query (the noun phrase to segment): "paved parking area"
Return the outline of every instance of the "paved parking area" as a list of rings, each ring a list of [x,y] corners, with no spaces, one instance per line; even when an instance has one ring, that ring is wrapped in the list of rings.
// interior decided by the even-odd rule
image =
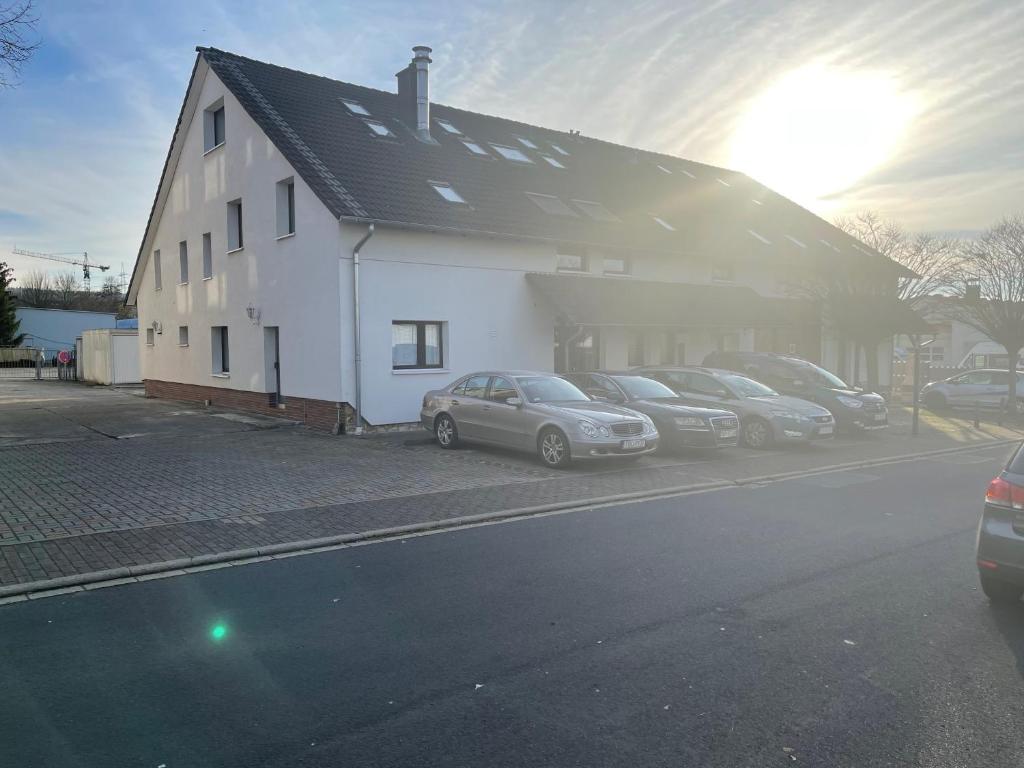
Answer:
[[[356,439],[316,433],[283,420],[143,398],[128,391],[54,382],[0,381],[0,586],[82,572],[434,520],[545,503],[791,471],[836,463],[1015,437],[1016,431],[987,424],[977,431],[968,421],[927,417],[923,436],[911,440],[905,414],[897,412],[892,430],[856,439],[830,441],[804,450],[758,452],[743,450],[646,457],[635,465],[589,464],[562,473],[547,469],[526,455],[483,449],[439,450],[422,431]]]

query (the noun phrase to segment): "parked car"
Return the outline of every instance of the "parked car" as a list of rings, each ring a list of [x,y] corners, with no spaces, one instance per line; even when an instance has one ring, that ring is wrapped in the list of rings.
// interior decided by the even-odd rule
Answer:
[[[638,456],[657,450],[659,436],[653,421],[646,415],[617,405],[594,401],[569,381],[550,373],[518,371],[476,372],[463,377],[444,389],[427,392],[422,401],[421,424],[434,433],[441,448],[452,448],[461,441],[484,443],[536,452],[544,464],[559,468],[567,466],[572,460]]]
[[[679,394],[688,404],[706,407],[717,407],[735,412],[740,420],[740,436],[744,444],[753,448],[767,448],[776,443],[800,443],[834,437],[835,420],[827,409],[803,399],[782,395],[765,385],[731,371],[698,367],[646,367],[636,370],[661,382]]]
[[[652,419],[659,433],[661,448],[692,447],[730,447],[738,444],[738,419],[733,412],[721,409],[690,406],[673,391],[659,381],[629,372],[590,372],[563,374],[566,378],[594,399],[621,405],[645,414]]]
[[[970,371],[939,381],[929,383],[921,389],[921,400],[926,407],[935,411],[957,407],[982,407],[989,408],[1005,406],[1009,382],[1009,374],[1008,370],[988,369],[979,369]],[[1024,405],[1024,373],[1017,371],[1016,392],[1019,406]]]
[[[1017,603],[1024,592],[1024,447],[1019,447],[1002,472],[990,482],[986,492],[983,511],[978,530],[976,556],[982,589],[993,602]]]
[[[808,361],[789,355],[753,352],[713,352],[704,358],[704,367],[732,370],[745,375],[768,386],[782,394],[789,395],[813,402],[827,409],[835,417],[837,430],[852,432],[883,429],[888,426],[888,414],[885,400],[881,395],[862,391],[850,386],[840,378],[827,370]]]

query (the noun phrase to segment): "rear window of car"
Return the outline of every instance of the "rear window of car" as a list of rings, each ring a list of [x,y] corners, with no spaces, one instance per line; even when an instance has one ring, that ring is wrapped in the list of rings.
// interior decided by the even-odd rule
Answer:
[[[1008,471],[1015,474],[1024,474],[1024,444],[1022,444],[1011,460],[1007,468]]]

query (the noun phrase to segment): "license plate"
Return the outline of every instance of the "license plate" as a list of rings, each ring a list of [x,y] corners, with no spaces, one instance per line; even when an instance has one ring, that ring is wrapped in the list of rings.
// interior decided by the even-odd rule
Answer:
[[[818,434],[823,435],[829,435],[833,433],[833,426],[824,426],[819,428]]]
[[[736,437],[738,433],[738,429],[734,428],[732,429],[726,429],[720,430],[718,434],[720,438],[727,439]]]
[[[621,448],[624,450],[631,450],[642,449],[646,447],[646,439],[630,439],[622,441]]]
[[[880,413],[876,414],[874,414],[874,421],[878,422],[885,421],[886,419],[886,414]]]

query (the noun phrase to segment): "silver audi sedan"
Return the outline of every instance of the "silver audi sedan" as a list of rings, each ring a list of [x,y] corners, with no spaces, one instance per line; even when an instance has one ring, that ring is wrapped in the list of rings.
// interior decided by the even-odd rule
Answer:
[[[452,448],[462,441],[498,445],[537,453],[543,463],[551,467],[563,468],[573,460],[639,456],[656,451],[659,435],[650,417],[626,408],[593,400],[570,382],[550,373],[521,371],[492,371],[469,374],[443,389],[430,391],[424,396],[421,411],[421,425],[433,433],[442,448]]]

